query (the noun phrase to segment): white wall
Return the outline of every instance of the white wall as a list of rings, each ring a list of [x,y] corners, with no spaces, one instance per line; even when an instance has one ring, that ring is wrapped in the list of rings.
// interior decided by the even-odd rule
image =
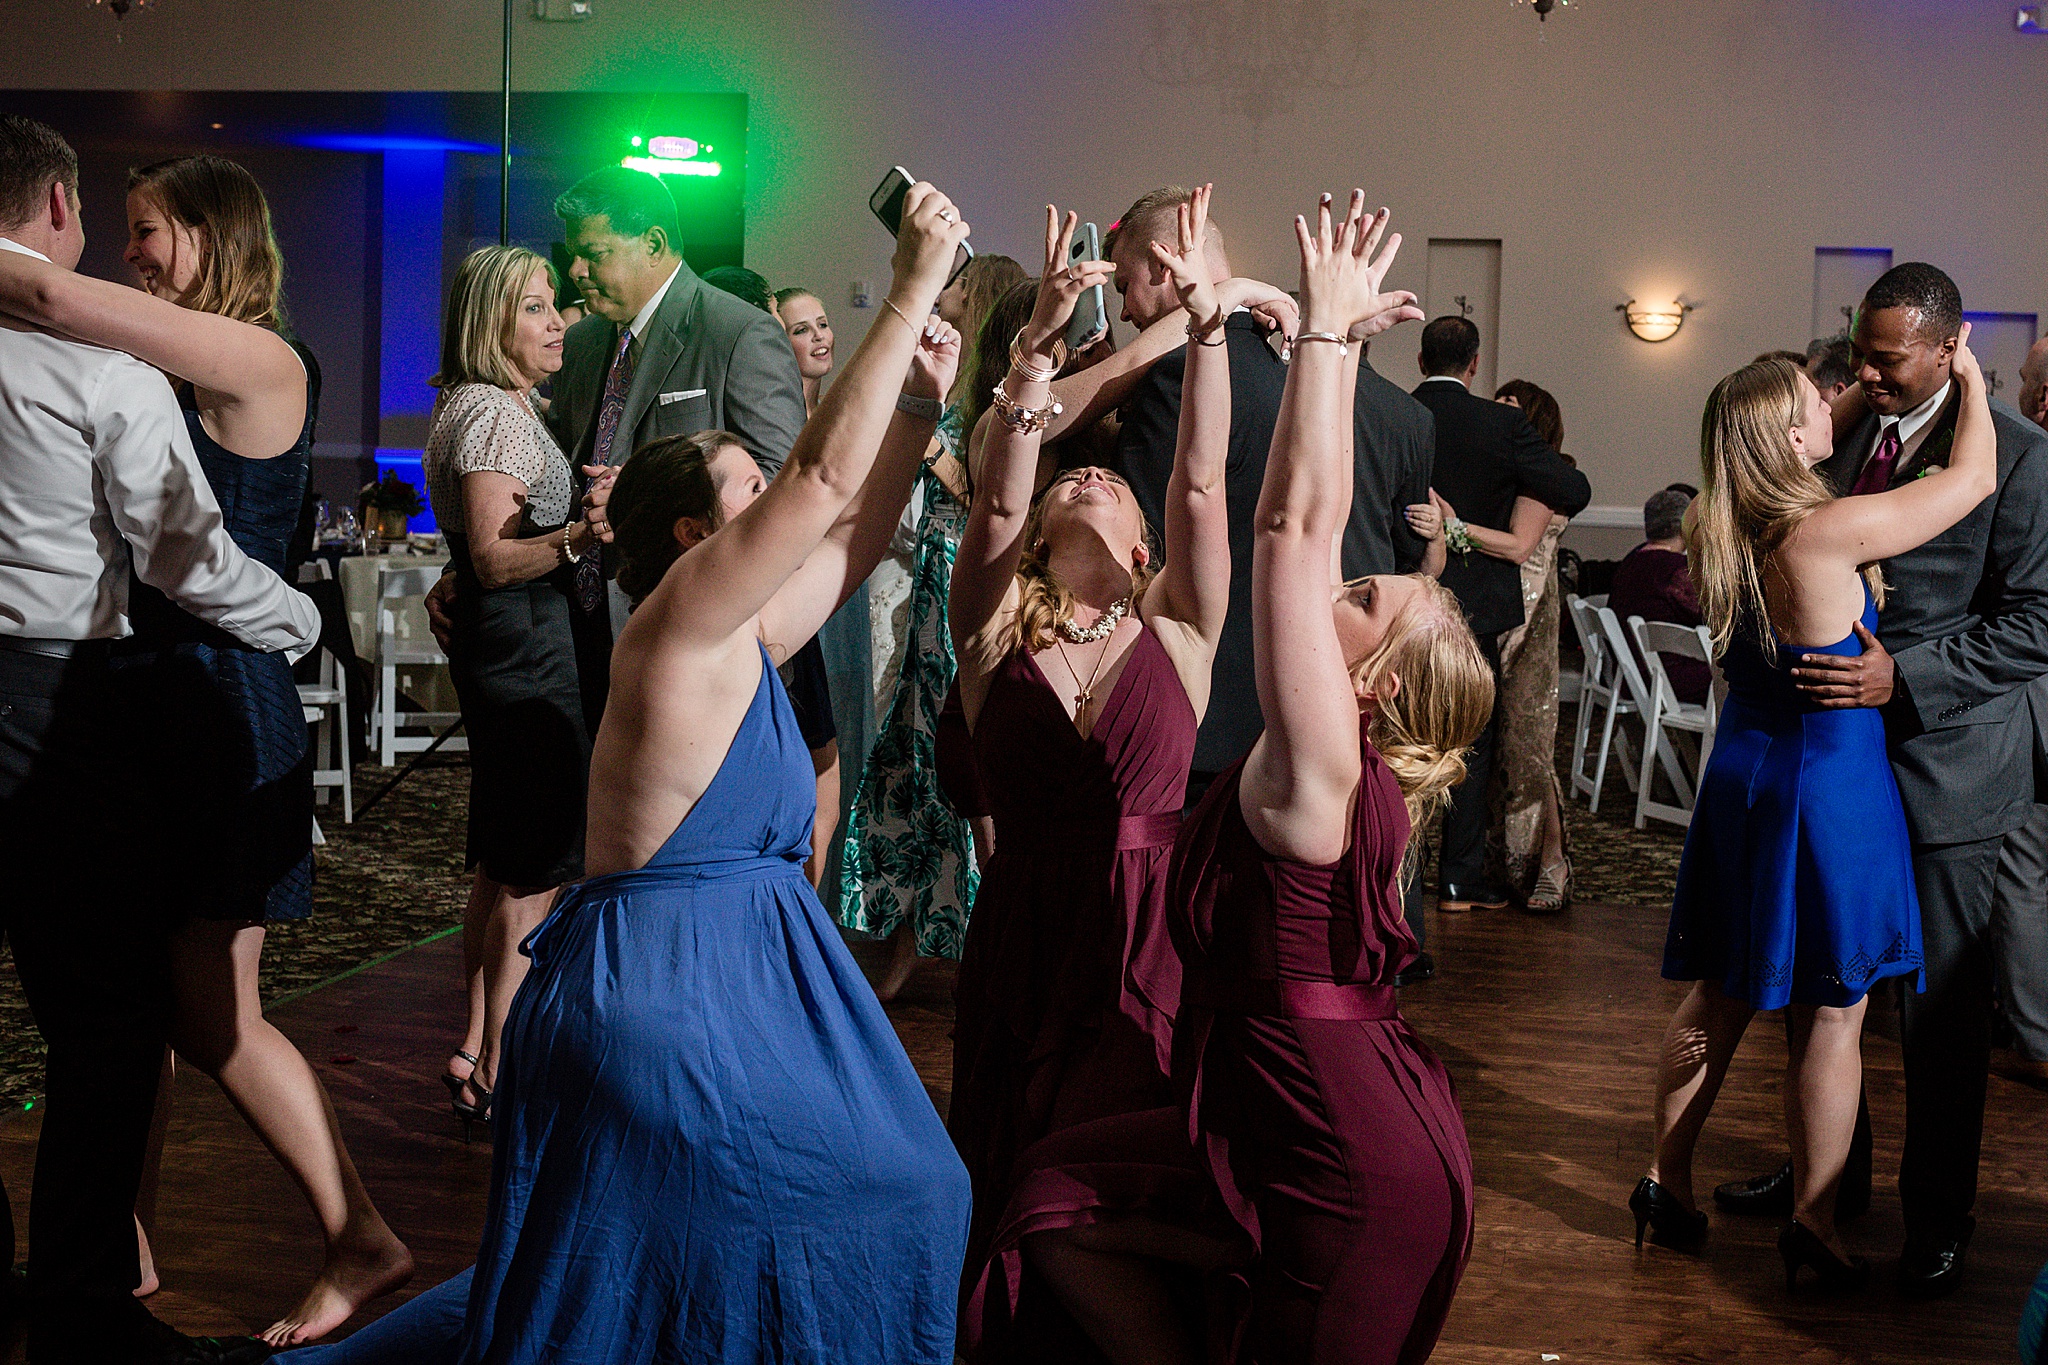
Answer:
[[[741,90],[750,94],[749,262],[775,282],[819,288],[850,345],[873,317],[845,306],[851,279],[886,283],[886,241],[863,207],[868,190],[892,161],[937,181],[963,203],[980,246],[1031,261],[1040,205],[1050,197],[1106,225],[1137,193],[1158,183],[1213,177],[1236,268],[1292,285],[1290,218],[1320,189],[1363,183],[1412,243],[1394,282],[1420,291],[1428,237],[1497,237],[1504,241],[1499,375],[1533,378],[1560,396],[1572,450],[1595,481],[1595,504],[1626,506],[1693,470],[1698,406],[1714,380],[1758,351],[1807,340],[1815,246],[1881,246],[1949,268],[1971,308],[2048,312],[2048,162],[2039,139],[2048,98],[2048,40],[2013,33],[2011,0],[1582,0],[1544,26],[1506,0],[1323,0],[1328,30],[1304,40],[1299,0],[1038,0],[730,0],[714,7],[671,0],[596,0],[599,17],[583,25],[539,24],[520,0],[514,79],[519,88]],[[11,4],[0,88],[491,89],[497,82],[498,5],[488,0],[168,0],[123,24],[77,0]],[[1658,304],[1681,292],[1700,307],[1674,341],[1652,347],[1627,335],[1613,307],[1629,296]],[[1375,346],[1383,370],[1412,382],[1415,327]]]

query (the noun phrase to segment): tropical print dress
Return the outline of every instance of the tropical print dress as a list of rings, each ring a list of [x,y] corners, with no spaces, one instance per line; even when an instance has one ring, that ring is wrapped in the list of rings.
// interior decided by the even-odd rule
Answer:
[[[951,576],[967,510],[928,467],[920,473],[925,507],[915,547],[908,619],[898,679],[883,728],[864,764],[849,816],[837,890],[836,919],[847,929],[887,938],[908,918],[919,956],[958,959],[978,881],[970,829],[940,790],[935,755],[937,722],[957,670],[947,613]],[[957,410],[952,410],[939,431],[949,450],[958,447]]]

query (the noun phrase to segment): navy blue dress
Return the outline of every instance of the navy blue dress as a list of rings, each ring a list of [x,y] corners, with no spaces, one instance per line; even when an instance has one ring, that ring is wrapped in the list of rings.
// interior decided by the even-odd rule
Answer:
[[[173,920],[191,917],[248,922],[305,918],[312,909],[313,754],[290,665],[283,654],[259,652],[187,614],[154,588],[131,579],[129,610],[135,634],[117,648],[116,674],[144,683],[133,695],[151,714],[141,719],[135,776],[156,814],[145,840],[149,866],[160,871],[161,904]],[[269,459],[246,458],[224,449],[207,433],[187,387],[183,391],[188,431],[231,538],[245,554],[283,576],[306,496],[319,393],[318,369],[310,353],[293,342],[308,371],[307,416],[298,439],[288,451]]]
[[[1678,878],[1662,976],[1671,980],[1715,980],[1726,996],[1769,1010],[1791,1003],[1838,1007],[1853,1005],[1880,979],[1922,972],[1921,925],[1906,822],[1888,756],[1882,717],[1875,709],[1820,710],[1799,694],[1789,673],[1803,653],[1859,656],[1863,649],[1855,635],[1823,648],[1778,645],[1770,656],[1745,626],[1723,660],[1729,691],[1691,822]],[[1878,615],[1867,594],[1862,624],[1874,634]]]
[[[763,650],[761,683],[720,769],[694,808],[645,867],[570,886],[526,945],[533,964],[510,1010],[495,1106],[492,1188],[478,1265],[341,1343],[277,1357],[305,1365],[950,1365],[969,1210],[968,1177],[896,1035],[802,871],[816,806],[813,766],[780,680]]]

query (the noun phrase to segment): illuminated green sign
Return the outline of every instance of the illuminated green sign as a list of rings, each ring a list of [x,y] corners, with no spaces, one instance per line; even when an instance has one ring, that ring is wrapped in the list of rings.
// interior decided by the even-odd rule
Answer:
[[[621,166],[657,176],[717,177],[722,174],[722,166],[718,161],[698,159],[700,153],[707,154],[714,150],[710,144],[701,144],[695,139],[671,135],[647,137],[635,135],[629,139],[633,149],[645,149],[646,155],[629,155],[621,159]]]

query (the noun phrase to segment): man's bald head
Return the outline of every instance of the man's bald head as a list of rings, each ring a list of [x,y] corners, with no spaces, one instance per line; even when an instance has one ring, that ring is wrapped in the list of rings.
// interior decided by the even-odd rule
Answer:
[[[2034,342],[2021,367],[2021,386],[2018,398],[2018,407],[2023,414],[2038,425],[2048,428],[2048,336]]]

